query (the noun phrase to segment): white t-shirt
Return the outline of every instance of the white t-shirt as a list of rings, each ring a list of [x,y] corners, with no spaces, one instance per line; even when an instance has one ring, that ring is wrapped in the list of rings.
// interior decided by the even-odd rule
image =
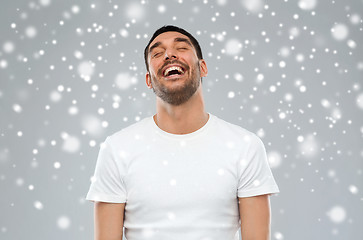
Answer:
[[[171,134],[160,129],[154,121],[153,116],[145,118],[107,137],[105,141],[101,146],[90,188],[85,199],[93,201],[120,203],[126,203],[124,221],[125,238],[129,240],[237,240],[240,224],[238,202],[238,197],[248,197],[257,195],[278,193],[279,189],[275,181],[268,163],[264,144],[257,135],[239,126],[227,122],[209,113],[209,118],[206,124],[198,130],[188,134]]]

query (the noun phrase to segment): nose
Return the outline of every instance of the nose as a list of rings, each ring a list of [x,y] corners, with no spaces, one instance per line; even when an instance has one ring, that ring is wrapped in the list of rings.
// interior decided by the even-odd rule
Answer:
[[[170,49],[169,49],[165,51],[165,55],[164,58],[165,60],[174,59],[172,58],[176,59],[178,58],[176,52],[174,50]]]

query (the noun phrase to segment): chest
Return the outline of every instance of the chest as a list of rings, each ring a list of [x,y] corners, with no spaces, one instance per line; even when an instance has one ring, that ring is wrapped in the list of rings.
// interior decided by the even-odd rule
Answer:
[[[208,201],[208,206],[217,208],[223,205],[234,203],[237,195],[237,155],[235,152],[222,149],[208,148],[199,148],[195,146],[188,147],[146,147],[146,150],[134,156],[130,160],[125,181],[127,192],[128,205],[142,208],[146,211],[150,211],[179,209],[203,208]]]

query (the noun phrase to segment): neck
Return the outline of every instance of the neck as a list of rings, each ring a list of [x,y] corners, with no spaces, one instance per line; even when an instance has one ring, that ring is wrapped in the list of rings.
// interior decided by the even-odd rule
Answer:
[[[209,118],[208,114],[204,108],[204,102],[202,94],[202,90],[201,85],[197,91],[188,101],[183,104],[178,106],[174,106],[167,103],[158,98],[156,103],[157,113],[153,118],[158,127],[164,131],[174,134],[186,134],[191,133],[199,129],[206,124]]]

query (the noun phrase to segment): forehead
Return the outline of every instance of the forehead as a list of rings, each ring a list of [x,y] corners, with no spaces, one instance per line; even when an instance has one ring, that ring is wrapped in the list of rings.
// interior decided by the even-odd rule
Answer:
[[[185,38],[189,40],[191,43],[191,41],[188,36],[185,35],[178,32],[172,31],[168,32],[165,32],[161,34],[160,34],[151,42],[149,46],[152,46],[154,43],[159,42],[163,43],[165,42],[172,41],[170,42],[174,41],[175,38]]]

